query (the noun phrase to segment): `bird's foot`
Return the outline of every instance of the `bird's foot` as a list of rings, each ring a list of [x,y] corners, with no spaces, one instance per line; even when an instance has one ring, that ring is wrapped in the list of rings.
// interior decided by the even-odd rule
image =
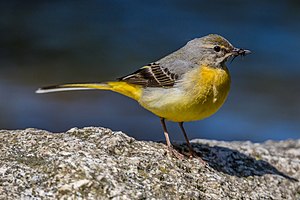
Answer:
[[[170,154],[180,160],[183,160],[185,157],[186,156],[182,154],[175,149],[171,146],[167,148],[169,149],[168,150]]]
[[[184,152],[183,154],[181,153],[177,150],[171,146],[167,148],[169,149],[168,150],[171,155],[180,160],[182,160],[186,158],[186,157],[190,159],[193,159],[194,158],[200,161],[201,163],[201,164],[205,165],[208,163],[202,159],[194,150],[190,149],[188,153]]]
[[[190,159],[193,159],[194,158],[200,161],[201,163],[201,164],[205,165],[208,163],[202,159],[192,148],[191,150],[190,148],[189,153],[188,155]]]

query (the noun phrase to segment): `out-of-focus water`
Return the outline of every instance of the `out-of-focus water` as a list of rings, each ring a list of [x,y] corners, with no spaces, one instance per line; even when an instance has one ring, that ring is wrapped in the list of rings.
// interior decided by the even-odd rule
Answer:
[[[275,140],[300,137],[300,83],[300,1],[293,0],[281,1],[266,1],[262,0],[242,1],[237,0],[223,1],[114,1],[23,1],[12,0],[0,3],[0,95],[0,129],[19,129],[34,127],[56,132],[64,131],[73,127],[96,126],[108,127],[114,130],[121,130],[138,139],[151,140],[164,140],[159,119],[132,100],[115,93],[100,91],[86,91],[39,95],[33,93],[38,87],[58,83],[100,81],[111,80],[131,72],[146,64],[156,60],[184,45],[188,40],[211,33],[221,34],[236,46],[252,50],[253,54],[242,59],[237,59],[229,66],[232,76],[232,89],[226,103],[216,115],[202,121],[185,123],[190,138],[203,138],[229,140],[240,140],[263,141],[269,139]],[[167,123],[173,140],[184,140],[176,124]]]

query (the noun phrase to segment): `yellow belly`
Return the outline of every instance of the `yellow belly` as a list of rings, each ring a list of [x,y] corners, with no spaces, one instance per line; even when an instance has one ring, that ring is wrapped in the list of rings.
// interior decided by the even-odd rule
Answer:
[[[180,122],[200,120],[210,116],[216,112],[224,103],[228,94],[230,87],[230,76],[226,66],[224,69],[220,68],[213,68],[202,66],[188,73],[183,77],[183,81],[179,83],[172,88],[153,88],[145,89],[139,101],[142,106],[156,115],[175,122]]]

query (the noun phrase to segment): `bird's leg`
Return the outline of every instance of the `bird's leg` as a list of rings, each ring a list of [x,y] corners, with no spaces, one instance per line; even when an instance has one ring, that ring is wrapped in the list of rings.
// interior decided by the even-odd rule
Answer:
[[[195,157],[199,159],[203,164],[207,164],[206,163],[203,159],[199,157],[193,149],[190,143],[187,135],[185,130],[183,126],[183,122],[179,122],[179,125],[183,133],[187,144],[189,149],[190,158]]]
[[[170,141],[169,136],[165,122],[165,119],[164,118],[160,118],[161,123],[163,128],[166,141],[168,149],[172,155],[173,154],[176,158],[181,159],[185,158],[183,157],[185,156],[181,154],[173,148]]]
[[[199,159],[200,159],[201,162],[205,164],[206,162],[199,157],[193,149],[190,143],[185,130],[183,126],[183,122],[179,122],[179,125],[183,133],[187,144],[189,149],[190,158],[195,157]]]
[[[195,155],[195,153],[190,143],[187,135],[185,130],[183,126],[183,122],[179,122],[178,125],[179,123],[180,128],[184,135],[187,145],[188,145],[190,157],[194,157]]]
[[[166,141],[168,148],[172,147],[169,137],[167,129],[165,122],[165,119],[164,118],[160,118],[161,123],[163,128]]]

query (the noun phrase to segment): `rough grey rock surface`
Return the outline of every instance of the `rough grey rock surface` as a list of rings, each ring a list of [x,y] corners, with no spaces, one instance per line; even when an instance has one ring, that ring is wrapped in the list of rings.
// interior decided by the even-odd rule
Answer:
[[[90,127],[81,129],[74,128],[64,133],[51,133],[43,130],[31,129],[12,131],[4,130],[0,131],[0,199],[223,199],[300,199],[300,169],[300,140],[291,140],[276,142],[270,141],[261,144],[248,142],[229,142],[202,140],[192,140],[195,151],[207,162],[206,166],[197,159],[189,159],[179,160],[168,154],[166,146],[162,143],[138,141],[120,132],[113,132],[109,129]],[[175,147],[181,151],[186,151],[186,146],[182,144]]]

